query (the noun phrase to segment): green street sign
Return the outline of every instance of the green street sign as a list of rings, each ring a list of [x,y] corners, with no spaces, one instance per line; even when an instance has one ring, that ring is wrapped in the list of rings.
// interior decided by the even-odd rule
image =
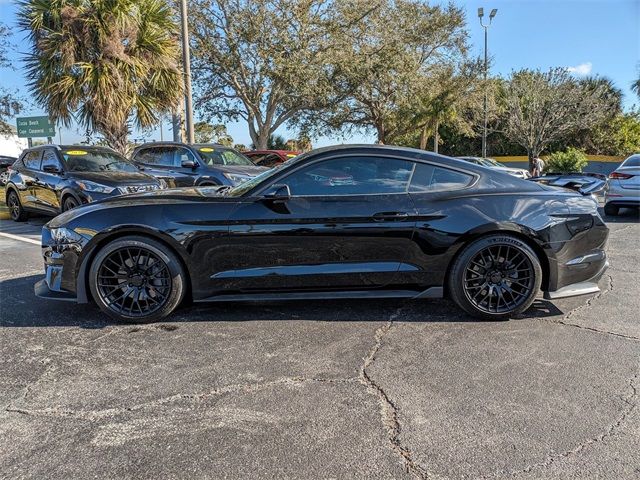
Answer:
[[[46,137],[55,137],[55,127],[54,125],[47,116],[36,116],[32,117],[17,117],[17,129],[18,137],[23,138]]]

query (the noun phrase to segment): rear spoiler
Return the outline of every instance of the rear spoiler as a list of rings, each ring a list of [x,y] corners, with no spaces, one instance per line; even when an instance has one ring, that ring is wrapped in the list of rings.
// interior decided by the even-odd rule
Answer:
[[[578,192],[583,195],[589,195],[598,193],[604,190],[606,186],[606,176],[602,174],[586,172],[584,173],[551,173],[528,179],[531,181],[554,187],[558,187],[570,189]]]

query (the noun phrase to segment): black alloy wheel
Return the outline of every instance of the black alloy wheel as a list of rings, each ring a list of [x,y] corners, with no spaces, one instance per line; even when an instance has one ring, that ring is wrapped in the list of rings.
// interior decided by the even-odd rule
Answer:
[[[27,214],[22,207],[18,196],[15,191],[11,191],[8,196],[7,201],[7,205],[9,209],[12,220],[19,222],[27,220]]]
[[[451,296],[458,305],[471,314],[486,319],[505,319],[524,311],[532,304],[540,288],[542,271],[537,257],[530,247],[519,239],[509,236],[494,235],[477,240],[469,245],[456,260],[452,269],[449,288]]]
[[[69,196],[64,200],[63,207],[63,212],[65,212],[77,207],[79,204],[77,200],[73,197]]]
[[[142,237],[126,237],[108,244],[96,257],[90,271],[90,285],[93,296],[101,309],[115,319],[132,322],[149,322],[163,318],[173,311],[181,301],[184,293],[184,275],[178,259],[163,245],[153,240]]]

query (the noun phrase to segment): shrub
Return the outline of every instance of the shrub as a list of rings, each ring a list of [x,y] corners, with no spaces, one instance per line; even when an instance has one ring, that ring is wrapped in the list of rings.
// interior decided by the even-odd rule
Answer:
[[[546,172],[560,173],[581,172],[588,163],[587,158],[583,150],[569,147],[563,152],[561,151],[552,153],[546,163],[545,168]]]

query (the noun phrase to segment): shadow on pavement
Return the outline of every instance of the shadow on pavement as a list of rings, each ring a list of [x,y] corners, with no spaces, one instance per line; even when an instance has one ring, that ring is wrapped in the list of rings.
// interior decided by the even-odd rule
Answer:
[[[393,317],[396,322],[453,323],[472,323],[481,321],[464,313],[448,300],[367,299],[363,300],[323,300],[311,301],[249,302],[199,304],[181,307],[163,322],[238,322],[292,320],[323,322],[375,322],[386,321]],[[100,329],[112,325],[124,325],[108,318],[93,304],[84,305],[38,298],[33,292],[33,285],[42,278],[39,274],[25,277],[10,279],[0,282],[0,327],[77,327],[89,329]],[[562,311],[553,304],[538,298],[529,310],[511,321],[562,315]]]

